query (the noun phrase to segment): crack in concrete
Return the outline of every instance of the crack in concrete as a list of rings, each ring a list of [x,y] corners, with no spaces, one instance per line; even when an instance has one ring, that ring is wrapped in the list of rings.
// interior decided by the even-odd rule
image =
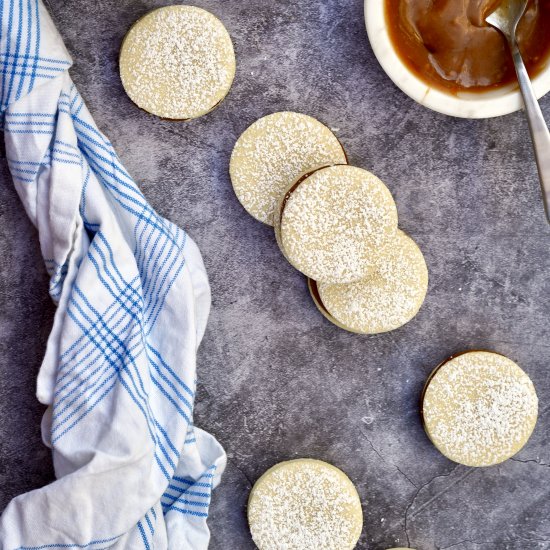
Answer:
[[[407,542],[407,547],[411,548],[410,547],[411,545],[410,536],[408,530],[408,518],[407,514],[409,507],[410,506],[408,506],[405,512],[404,523],[404,529],[405,535]]]
[[[234,460],[230,459],[228,459],[228,463],[229,461],[239,473],[244,477],[248,484],[250,488],[252,488],[254,484],[253,483],[246,473],[236,464]]]
[[[405,511],[404,518],[402,521],[404,524],[404,530],[408,545],[410,548],[409,520],[413,519],[423,510],[457,484],[459,483],[474,471],[473,468],[468,469],[462,476],[448,485],[441,491],[429,499],[410,515],[409,519],[409,515],[413,506],[421,492],[433,483],[437,479],[449,477],[462,465],[457,464],[449,473],[436,475],[418,489]]]
[[[510,460],[515,462],[524,463],[534,463],[541,467],[550,468],[550,463],[548,463],[542,462],[536,459],[521,459],[512,457]]]
[[[543,535],[537,538],[531,538],[523,536],[520,534],[517,535],[520,540],[522,540],[530,542],[535,542],[545,544],[550,543],[550,538],[548,538],[548,535]],[[532,531],[532,534],[536,535],[536,533]]]
[[[502,544],[512,544],[524,541],[532,542],[540,544],[547,544],[550,540],[550,539],[531,539],[519,536],[519,538],[515,539],[508,539],[497,541],[478,541],[470,539],[464,539],[448,546],[443,546],[438,549],[441,550],[448,550],[459,546],[465,543],[472,544],[477,546],[492,545],[500,549]]]
[[[380,458],[382,462],[391,466],[395,468],[412,486],[418,489],[418,485],[412,481],[412,479],[394,463],[390,461],[385,459],[383,455],[380,452],[374,445],[368,435],[362,429],[361,431],[363,435],[369,444],[374,453]]]
[[[483,542],[481,541],[477,542],[473,540],[469,539],[464,539],[460,541],[452,544],[450,546],[440,547],[439,550],[448,550],[452,548],[456,547],[462,544],[467,543],[476,545],[493,544],[497,544],[493,542]]]
[[[454,481],[448,485],[441,491],[429,499],[424,503],[416,510],[412,513],[411,518],[412,519],[417,516],[420,512],[426,508],[442,496],[447,492],[453,487],[462,481],[476,470],[473,468],[469,468],[464,474]],[[449,477],[447,476],[435,476],[438,477]]]
[[[437,479],[441,478],[450,477],[462,465],[456,464],[452,470],[445,474],[439,474],[433,477],[427,482],[417,489],[411,501],[407,506],[403,518],[387,526],[387,530],[391,531],[404,524],[404,530],[407,541],[407,546],[411,546],[409,531],[409,513],[420,493]],[[423,509],[425,508],[435,500],[443,495],[449,489],[461,481],[475,469],[469,469],[463,476],[449,485],[442,491],[430,499],[417,510],[415,512],[411,518],[412,519]]]
[[[473,544],[477,546],[492,544],[492,545],[496,545],[498,543],[495,541],[475,541],[471,539],[464,539],[456,543],[451,544],[450,546],[440,547],[439,550],[448,550],[452,548],[454,548],[462,544],[466,543]],[[505,543],[514,542],[512,541],[506,540],[508,541],[501,541]]]

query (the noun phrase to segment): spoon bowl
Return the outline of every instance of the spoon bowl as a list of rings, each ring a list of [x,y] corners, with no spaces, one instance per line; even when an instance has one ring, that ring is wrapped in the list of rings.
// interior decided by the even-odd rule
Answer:
[[[486,18],[486,22],[501,31],[508,40],[513,36],[515,40],[515,36],[518,24],[524,14],[529,0],[503,0],[494,12],[493,12]]]

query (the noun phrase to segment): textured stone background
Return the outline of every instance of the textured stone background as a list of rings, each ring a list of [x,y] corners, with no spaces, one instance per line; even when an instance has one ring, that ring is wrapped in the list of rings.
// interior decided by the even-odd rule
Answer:
[[[526,123],[521,113],[493,120],[473,121],[448,118],[420,107],[394,87],[378,65],[369,46],[364,27],[362,0],[193,0],[221,17],[232,35],[238,59],[237,77],[228,98],[211,114],[186,124],[161,121],[138,110],[124,94],[117,73],[117,52],[130,23],[149,10],[166,2],[151,0],[50,0],[50,9],[76,62],[71,72],[100,128],[112,139],[119,155],[157,211],[186,228],[202,249],[213,289],[213,309],[199,359],[200,390],[195,423],[216,435],[228,450],[229,462],[222,486],[215,491],[211,522],[213,550],[246,550],[254,548],[246,528],[245,505],[251,484],[271,465],[285,459],[307,456],[328,460],[346,471],[358,487],[364,505],[365,529],[358,548],[380,550],[400,544],[426,550],[550,549],[550,362],[550,227],[545,223]],[[371,337],[352,335],[332,326],[314,309],[303,277],[283,261],[271,230],[247,216],[232,192],[228,174],[229,152],[240,133],[259,116],[285,109],[309,113],[335,129],[353,164],[372,170],[386,182],[397,199],[401,227],[413,235],[425,253],[432,277],[426,303],[414,322],[390,334]],[[0,160],[0,507],[19,493],[41,486],[53,478],[49,456],[38,438],[41,409],[34,398],[34,383],[54,311],[47,294],[47,276],[40,259],[36,236],[13,190],[5,162]],[[449,354],[470,348],[493,348],[515,359],[533,378],[540,396],[541,416],[529,445],[515,458],[497,467],[476,470],[454,465],[439,455],[424,435],[419,421],[418,400],[423,383],[431,369]],[[541,102],[550,121],[550,97]]]

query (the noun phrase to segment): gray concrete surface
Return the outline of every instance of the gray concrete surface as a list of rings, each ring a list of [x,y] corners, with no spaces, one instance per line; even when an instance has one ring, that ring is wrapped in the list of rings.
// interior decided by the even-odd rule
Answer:
[[[229,464],[221,487],[214,494],[211,520],[212,550],[246,550],[254,548],[245,523],[245,503],[251,485],[270,465],[289,458],[307,456],[327,460],[345,470],[357,485],[364,506],[365,526],[358,548],[375,550],[409,545],[420,550],[550,549],[550,327],[550,227],[545,223],[526,123],[521,113],[493,120],[472,121],[449,118],[421,108],[395,88],[375,61],[364,28],[362,0],[193,0],[221,17],[232,35],[238,59],[237,76],[229,96],[216,111],[196,121],[181,123],[164,122],[139,111],[124,94],[117,73],[117,51],[129,25],[148,10],[166,3],[154,0],[50,0],[50,8],[76,63],[71,73],[101,129],[112,139],[122,160],[159,212],[187,229],[201,247],[213,289],[213,310],[199,358],[200,389],[195,423],[216,435],[228,450]],[[304,278],[281,259],[271,230],[250,218],[235,199],[227,173],[232,145],[243,130],[259,116],[285,109],[306,112],[335,128],[353,164],[372,170],[386,182],[397,199],[401,227],[415,237],[425,253],[432,277],[426,303],[415,320],[398,331],[375,337],[356,336],[334,327],[317,312],[308,295]],[[38,438],[41,409],[34,399],[34,383],[54,311],[47,295],[47,277],[39,255],[36,234],[22,211],[4,161],[0,161],[0,507],[21,492],[40,486],[53,478],[49,456]],[[515,359],[534,378],[541,404],[540,420],[531,441],[517,457],[495,468],[472,470],[449,462],[436,451],[422,432],[418,411],[419,392],[430,370],[449,354],[469,348],[493,348]],[[550,96],[541,103],[550,121]]]

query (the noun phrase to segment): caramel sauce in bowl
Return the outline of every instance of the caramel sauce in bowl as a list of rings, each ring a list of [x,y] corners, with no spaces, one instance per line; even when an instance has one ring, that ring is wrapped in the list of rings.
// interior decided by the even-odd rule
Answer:
[[[365,18],[368,36],[374,53],[385,72],[399,88],[417,102],[440,113],[463,118],[488,118],[508,114],[522,109],[523,103],[504,40],[492,28],[486,27],[483,19],[498,0],[365,0]],[[533,85],[538,99],[550,91],[550,18],[550,0],[531,0],[526,15],[520,24],[520,47],[523,33],[523,48],[528,54],[527,65],[533,80]],[[480,39],[480,45],[472,41],[472,35]],[[471,13],[472,6],[479,8],[479,13]],[[487,51],[492,43],[496,51]],[[533,13],[540,19],[533,23]],[[480,49],[472,51],[472,44]],[[466,13],[460,13],[462,7]]]

